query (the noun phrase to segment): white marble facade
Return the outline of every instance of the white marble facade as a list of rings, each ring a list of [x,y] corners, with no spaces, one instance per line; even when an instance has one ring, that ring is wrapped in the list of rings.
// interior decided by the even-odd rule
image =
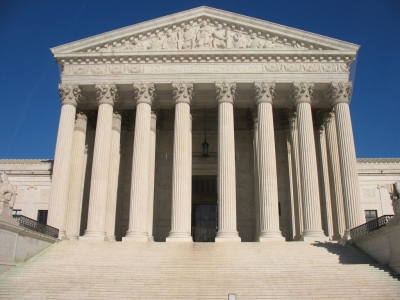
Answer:
[[[218,228],[215,242],[304,240],[309,241],[348,238],[350,229],[364,222],[364,198],[360,191],[349,106],[352,86],[349,80],[349,68],[360,46],[208,7],[200,7],[53,48],[53,53],[62,70],[59,88],[62,105],[49,202],[49,224],[60,229],[60,239],[99,240],[190,242],[192,238],[192,176],[213,176],[218,178]],[[205,124],[210,157],[201,157],[201,146],[204,140]]]

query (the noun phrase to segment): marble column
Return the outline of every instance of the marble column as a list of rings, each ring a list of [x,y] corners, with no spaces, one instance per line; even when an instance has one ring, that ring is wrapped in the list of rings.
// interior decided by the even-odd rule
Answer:
[[[171,230],[166,240],[168,242],[192,242],[191,231],[191,204],[192,160],[191,146],[192,142],[192,138],[190,129],[191,125],[190,107],[193,91],[193,83],[184,83],[173,83],[173,97],[175,104],[174,142],[173,153],[172,195],[171,226]]]
[[[311,102],[314,84],[303,82],[293,82],[290,94],[296,105],[297,120],[298,132],[301,180],[303,207],[303,215],[304,229],[302,235],[301,240],[306,241],[326,241],[327,239],[322,230],[320,204],[318,184],[317,162],[316,157],[315,144],[311,106]]]
[[[109,165],[108,187],[107,194],[106,219],[105,227],[106,229],[106,236],[109,241],[116,241],[115,232],[116,208],[117,203],[118,187],[119,174],[120,160],[120,151],[121,129],[121,122],[122,118],[119,112],[115,111],[113,114],[112,121],[111,145]]]
[[[132,176],[130,198],[130,204],[129,227],[126,235],[122,241],[143,242],[148,242],[148,217],[149,173],[149,156],[150,136],[151,114],[151,107],[155,98],[155,88],[153,83],[142,83],[138,84],[134,84],[135,98],[137,102],[133,151],[132,170]]]
[[[331,240],[333,236],[332,209],[331,206],[330,182],[328,166],[328,161],[327,154],[325,125],[321,119],[322,123],[321,125],[320,123],[317,129],[318,139],[318,147],[320,162],[320,167],[322,179],[323,189],[322,193],[323,197],[323,202],[326,214],[326,231],[325,233]]]
[[[72,84],[60,84],[59,87],[61,101],[62,105],[55,152],[54,161],[54,165],[52,177],[52,183],[49,202],[48,225],[52,226],[59,229],[59,238],[61,239],[65,237],[65,231],[66,209],[69,189],[70,169],[75,120],[76,108],[77,104],[82,98],[81,91],[78,85]]]
[[[364,223],[361,206],[359,186],[357,170],[356,157],[352,127],[349,106],[349,101],[352,85],[350,82],[342,82],[334,83],[332,82],[328,88],[328,92],[327,94],[333,104],[335,113],[338,142],[339,157],[341,170],[342,183],[344,204],[346,229],[344,235],[344,239],[350,239],[350,229]]]
[[[153,225],[154,203],[154,192],[155,170],[156,143],[157,116],[156,113],[152,112],[151,115],[150,137],[149,156],[149,192],[148,223],[148,242],[154,242],[153,231]]]
[[[294,203],[296,231],[294,238],[295,240],[299,240],[303,231],[304,226],[303,225],[302,197],[301,186],[300,162],[299,153],[298,135],[297,124],[297,114],[293,111],[289,111],[288,113],[289,129],[291,146],[292,168]]]
[[[218,230],[215,242],[240,242],[241,240],[237,232],[236,209],[236,182],[235,159],[234,123],[233,104],[236,93],[236,83],[230,83],[224,82],[222,83],[215,83],[216,91],[216,98],[218,105],[218,215]]]
[[[259,145],[258,140],[258,113],[257,108],[251,110],[251,114],[252,114],[254,134],[253,141],[254,163],[254,200],[255,220],[254,241],[257,241],[258,239],[260,228],[260,213],[259,190],[259,173],[258,168],[259,164],[258,159],[258,149]]]
[[[78,239],[83,240],[92,240],[103,241],[107,240],[106,235],[106,230],[105,226],[108,189],[109,166],[111,149],[112,124],[113,114],[113,108],[115,101],[118,96],[115,84],[95,84],[97,99],[99,103],[95,139],[90,187],[89,206],[87,228],[83,236]]]
[[[258,149],[259,191],[260,213],[260,231],[258,239],[259,242],[278,241],[285,241],[279,229],[279,219],[278,196],[276,161],[274,130],[272,104],[275,93],[275,83],[257,82],[254,85],[255,99],[257,103],[258,117]]]
[[[86,145],[85,145],[87,125],[87,115],[81,112],[76,115],[73,143],[71,167],[70,174],[70,178],[67,213],[66,220],[66,235],[69,240],[78,240],[80,229],[80,224],[82,207],[85,167],[85,159]]]
[[[328,159],[329,165],[329,171],[331,182],[331,188],[333,216],[333,227],[334,231],[333,240],[339,240],[343,237],[345,229],[345,219],[344,212],[343,193],[341,175],[340,166],[338,144],[335,116],[333,112],[329,112],[325,117],[326,139]]]

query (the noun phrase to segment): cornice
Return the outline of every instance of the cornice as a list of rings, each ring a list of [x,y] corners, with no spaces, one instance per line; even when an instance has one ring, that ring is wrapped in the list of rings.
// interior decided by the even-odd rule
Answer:
[[[0,165],[5,164],[40,164],[49,163],[53,163],[53,159],[0,159]]]
[[[400,163],[400,158],[357,158],[357,163],[362,164],[370,164],[377,163],[375,164],[382,163]]]

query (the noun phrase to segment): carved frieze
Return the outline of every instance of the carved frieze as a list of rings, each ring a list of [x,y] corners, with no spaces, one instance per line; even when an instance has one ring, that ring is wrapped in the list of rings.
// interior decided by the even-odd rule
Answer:
[[[288,63],[255,63],[251,64],[233,63],[188,63],[184,64],[180,63],[168,64],[129,64],[131,63],[118,64],[78,65],[80,66],[65,64],[63,70],[63,75],[118,75],[141,74],[164,73],[250,73],[348,73],[348,68],[346,63]]]
[[[325,50],[329,48],[307,42],[299,41],[295,39],[277,35],[267,31],[242,26],[235,24],[229,24],[218,20],[198,19],[182,23],[137,34],[86,49],[87,52],[110,52],[139,51],[154,50],[152,51],[173,50],[204,49],[214,50],[217,49],[255,49],[278,50]]]

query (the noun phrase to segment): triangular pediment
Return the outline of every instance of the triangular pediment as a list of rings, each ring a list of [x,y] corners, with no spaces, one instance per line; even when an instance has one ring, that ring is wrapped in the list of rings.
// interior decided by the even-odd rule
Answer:
[[[89,54],[102,53],[106,54],[119,53],[141,53],[146,52],[146,54],[165,52],[179,53],[181,51],[186,52],[227,50],[231,52],[262,51],[272,51],[277,52],[296,51],[307,52],[312,51],[337,50],[347,52],[356,52],[360,46],[296,29],[249,17],[208,7],[200,7],[126,27],[50,49],[56,57],[61,57],[66,54],[71,55],[84,53]]]

